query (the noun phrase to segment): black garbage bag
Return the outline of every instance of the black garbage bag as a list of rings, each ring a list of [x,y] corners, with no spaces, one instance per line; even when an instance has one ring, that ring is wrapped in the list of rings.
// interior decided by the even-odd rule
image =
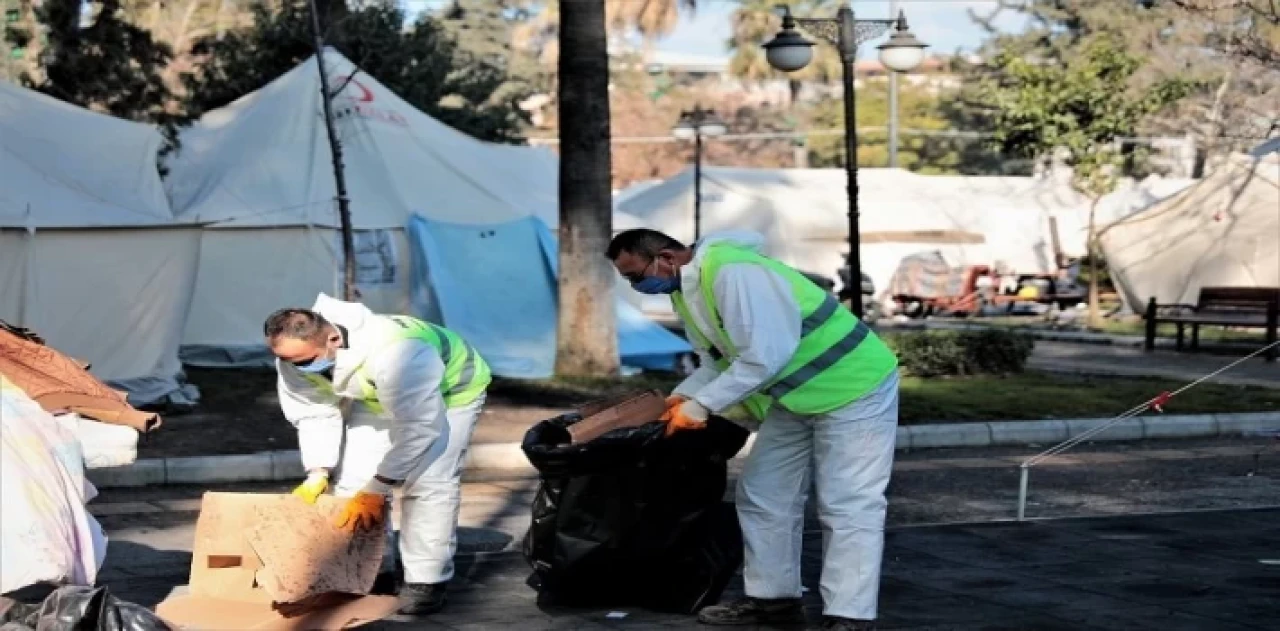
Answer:
[[[36,631],[172,631],[172,627],[147,608],[134,603],[121,600],[110,594],[106,587],[63,586],[53,591],[39,604],[8,603],[9,607],[0,607],[0,629],[7,631],[31,630]]]
[[[692,613],[716,602],[742,561],[742,536],[733,506],[722,501],[727,485],[727,462],[741,449],[750,433],[727,420],[712,416],[705,430],[679,432],[669,438],[663,436],[664,426],[658,423],[615,430],[584,444],[570,445],[567,428],[582,418],[575,413],[543,421],[528,431],[521,448],[540,473],[541,482],[532,509],[532,524],[524,540],[524,555],[534,570],[527,583],[539,591],[539,604],[590,607],[638,606],[667,613]]]

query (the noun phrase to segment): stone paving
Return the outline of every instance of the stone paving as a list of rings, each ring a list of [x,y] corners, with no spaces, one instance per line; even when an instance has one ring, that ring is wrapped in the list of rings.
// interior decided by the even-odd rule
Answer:
[[[1238,630],[1278,628],[1280,606],[1280,508],[1162,515],[894,528],[888,533],[880,604],[882,629],[1029,630],[1082,629]],[[449,608],[425,620],[396,617],[371,625],[369,629],[507,629],[699,628],[690,617],[655,614],[636,609],[567,610],[538,608],[533,591],[524,584],[529,569],[517,553],[460,557]],[[159,602],[175,583],[172,576],[118,575],[105,581],[121,598],[149,605]],[[813,531],[806,536],[802,565],[810,620],[816,624],[821,613],[817,586],[821,536]],[[167,554],[132,544],[113,549],[113,554],[175,567]],[[735,580],[727,597],[740,594],[741,580]]]
[[[1028,450],[1012,448],[926,450],[899,454],[890,488],[890,526],[882,597],[883,629],[1209,629],[1280,628],[1280,531],[1280,508],[1257,508],[1280,503],[1280,449],[1276,440],[1256,438],[1087,444],[1033,471],[1028,515],[1034,518],[1092,515],[1115,517],[1013,523],[1018,465]],[[373,628],[482,629],[515,628],[695,628],[690,618],[626,609],[627,618],[607,619],[608,611],[542,611],[536,607],[533,591],[524,584],[529,570],[515,549],[528,523],[535,479],[492,479],[465,484],[461,518],[459,570],[451,607],[443,615],[427,620],[388,620]],[[99,579],[124,599],[152,606],[187,581],[200,486],[109,490],[89,505],[111,535],[108,561]],[[811,513],[804,559],[811,608],[817,606],[818,526]],[[224,485],[215,490],[287,492],[289,484]],[[1199,512],[1134,516],[1137,511],[1190,511]]]

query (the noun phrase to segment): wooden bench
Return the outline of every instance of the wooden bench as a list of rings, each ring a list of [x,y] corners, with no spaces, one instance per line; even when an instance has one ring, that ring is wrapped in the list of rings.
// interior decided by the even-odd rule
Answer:
[[[1199,330],[1202,325],[1248,328],[1261,328],[1265,330],[1265,345],[1273,345],[1277,340],[1277,332],[1280,309],[1280,288],[1224,287],[1204,287],[1200,291],[1196,305],[1175,304],[1171,305],[1159,305],[1154,297],[1150,299],[1146,312],[1145,348],[1153,351],[1158,322],[1177,324],[1177,350],[1183,350],[1185,329],[1189,325],[1192,332],[1191,349],[1198,348]],[[1275,362],[1279,350],[1273,346],[1266,353],[1267,362]]]

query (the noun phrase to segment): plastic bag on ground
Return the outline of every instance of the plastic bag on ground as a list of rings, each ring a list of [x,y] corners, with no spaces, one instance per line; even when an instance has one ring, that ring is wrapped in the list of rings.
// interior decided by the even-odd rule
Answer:
[[[66,586],[53,591],[39,605],[9,603],[9,608],[0,603],[0,630],[13,631],[167,631],[173,628],[148,609],[137,604],[118,599],[104,587],[93,588],[78,586]]]
[[[666,439],[663,425],[656,423],[612,431],[584,444],[570,445],[567,427],[581,419],[576,413],[541,422],[527,432],[522,447],[530,462],[540,471],[541,482],[532,510],[532,524],[524,541],[524,553],[534,570],[528,583],[539,591],[539,604],[607,607],[638,606],[669,613],[691,613],[716,602],[742,561],[742,535],[732,505],[723,502],[727,481],[727,463],[744,445],[749,432],[726,420],[713,417],[705,430],[680,432]]]
[[[105,558],[106,538],[99,524],[84,506],[98,492],[84,476],[83,456],[78,439],[4,376],[0,375],[0,497],[4,497],[0,536],[0,593],[6,593],[37,583],[92,585]]]

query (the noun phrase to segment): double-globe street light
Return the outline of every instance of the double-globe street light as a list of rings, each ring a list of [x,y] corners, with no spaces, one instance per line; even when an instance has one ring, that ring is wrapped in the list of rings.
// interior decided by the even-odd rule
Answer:
[[[849,300],[853,313],[860,318],[864,316],[861,294],[861,279],[856,148],[857,143],[855,117],[856,111],[854,96],[854,66],[858,45],[894,29],[888,41],[878,46],[880,61],[891,72],[906,72],[915,68],[923,61],[925,45],[909,31],[903,12],[895,19],[858,20],[849,6],[841,6],[835,18],[795,18],[784,4],[778,7],[783,10],[782,30],[770,41],[763,44],[769,64],[780,71],[793,72],[803,68],[812,60],[812,43],[795,30],[798,26],[830,43],[838,49],[842,64],[845,129],[845,166],[847,177],[849,232],[848,275],[842,291]]]
[[[682,111],[681,116],[671,132],[675,138],[683,140],[694,139],[695,143],[694,168],[694,242],[700,238],[701,211],[701,176],[703,137],[713,137],[723,135],[728,129],[723,120],[719,118],[713,110],[703,110],[699,104],[692,110]]]

